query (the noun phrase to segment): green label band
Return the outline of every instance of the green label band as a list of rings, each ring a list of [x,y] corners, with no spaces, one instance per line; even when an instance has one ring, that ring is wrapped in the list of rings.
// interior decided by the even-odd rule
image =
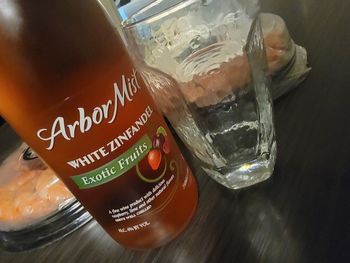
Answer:
[[[119,177],[124,174],[136,165],[148,154],[152,147],[152,143],[148,135],[145,135],[135,144],[125,152],[117,158],[110,162],[90,172],[72,177],[73,180],[80,189],[86,189],[95,187],[106,183]]]

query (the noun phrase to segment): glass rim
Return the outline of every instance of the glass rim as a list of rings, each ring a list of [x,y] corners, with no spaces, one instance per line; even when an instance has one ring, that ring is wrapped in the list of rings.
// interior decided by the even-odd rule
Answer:
[[[122,29],[125,30],[131,29],[142,23],[150,23],[154,22],[171,14],[178,11],[179,10],[195,3],[201,2],[204,0],[185,0],[183,1],[169,6],[165,9],[157,13],[148,15],[141,19],[135,21],[135,17],[139,16],[140,15],[159,4],[159,0],[155,0],[155,1],[137,11],[133,14],[127,19],[121,22]]]

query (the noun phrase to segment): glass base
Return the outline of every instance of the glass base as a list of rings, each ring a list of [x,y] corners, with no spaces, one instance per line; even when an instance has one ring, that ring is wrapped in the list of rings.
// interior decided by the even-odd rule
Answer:
[[[272,173],[273,173],[276,160],[276,156],[277,152],[276,142],[273,142],[269,153],[264,153],[254,160],[232,167],[227,167],[223,169],[218,170],[210,169],[203,167],[204,170],[208,175],[221,184],[230,189],[239,189],[251,186],[264,181],[271,177]]]

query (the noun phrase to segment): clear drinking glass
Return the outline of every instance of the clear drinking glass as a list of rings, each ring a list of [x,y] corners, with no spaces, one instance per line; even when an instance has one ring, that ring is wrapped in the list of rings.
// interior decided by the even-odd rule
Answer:
[[[237,189],[258,183],[270,177],[273,171],[276,157],[276,149],[271,98],[267,87],[269,82],[265,75],[266,61],[260,22],[258,15],[258,0],[217,0],[213,1],[195,0],[176,1],[158,0],[139,11],[123,22],[123,30],[126,36],[129,51],[150,89],[161,110],[171,123],[180,137],[196,157],[200,160],[202,168],[214,179],[228,188]]]

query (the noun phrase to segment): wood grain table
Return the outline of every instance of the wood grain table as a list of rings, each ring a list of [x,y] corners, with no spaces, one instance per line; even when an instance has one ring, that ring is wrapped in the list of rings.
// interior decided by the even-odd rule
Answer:
[[[309,78],[297,89],[277,101],[275,107],[275,118],[278,146],[278,159],[274,175],[270,180],[255,187],[236,192],[228,190],[208,178],[197,166],[194,160],[189,159],[195,172],[200,188],[200,198],[198,210],[189,227],[174,241],[162,248],[144,252],[136,252],[124,249],[117,244],[94,222],[65,238],[44,248],[22,253],[11,253],[0,251],[0,262],[11,262],[15,263],[28,262],[54,262],[58,263],[81,262],[181,262],[253,262],[292,263],[313,262],[350,262],[350,81],[350,0],[262,0],[263,10],[281,15],[286,21],[294,40],[307,48],[313,69]]]

